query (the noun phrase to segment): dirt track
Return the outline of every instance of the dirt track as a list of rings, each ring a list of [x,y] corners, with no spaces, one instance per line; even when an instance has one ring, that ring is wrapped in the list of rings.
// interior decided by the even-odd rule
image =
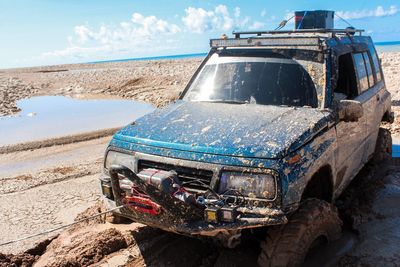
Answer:
[[[0,242],[18,238],[62,225],[73,221],[76,215],[95,203],[99,198],[97,178],[101,168],[102,157],[107,143],[110,137],[61,146],[44,148],[32,151],[17,152],[8,154],[3,154],[0,158],[0,212],[1,216],[0,225]],[[39,239],[35,239],[9,246],[0,248],[1,252],[20,252],[32,246],[32,242]]]

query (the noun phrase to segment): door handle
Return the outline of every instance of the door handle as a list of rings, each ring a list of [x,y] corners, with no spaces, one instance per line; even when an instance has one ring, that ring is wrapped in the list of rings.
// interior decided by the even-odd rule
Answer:
[[[380,101],[380,95],[378,93],[376,96],[376,100],[379,101]]]

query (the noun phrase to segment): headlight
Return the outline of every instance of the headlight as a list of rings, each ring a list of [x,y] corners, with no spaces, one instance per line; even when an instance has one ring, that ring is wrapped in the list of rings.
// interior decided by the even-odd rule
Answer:
[[[129,154],[126,154],[118,152],[113,151],[109,151],[106,156],[105,164],[105,168],[108,169],[113,165],[115,164],[122,165],[126,167],[127,167],[133,171],[134,169],[135,163],[134,156]]]
[[[230,189],[237,190],[246,197],[255,198],[259,198],[274,199],[276,195],[276,181],[274,176],[269,174],[240,173],[238,172],[226,172],[222,174],[219,187],[219,193],[223,193]]]

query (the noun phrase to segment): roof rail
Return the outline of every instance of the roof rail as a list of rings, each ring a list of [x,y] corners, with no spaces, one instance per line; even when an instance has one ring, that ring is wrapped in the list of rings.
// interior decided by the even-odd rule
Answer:
[[[353,35],[358,32],[361,36],[361,33],[365,31],[364,30],[351,28],[341,29],[328,29],[323,28],[319,29],[307,29],[289,30],[283,31],[279,30],[275,31],[234,31],[233,34],[236,38],[240,38],[242,34],[243,35],[255,35],[260,36],[270,34],[270,35],[277,34],[285,34],[306,33],[324,33],[341,34]]]

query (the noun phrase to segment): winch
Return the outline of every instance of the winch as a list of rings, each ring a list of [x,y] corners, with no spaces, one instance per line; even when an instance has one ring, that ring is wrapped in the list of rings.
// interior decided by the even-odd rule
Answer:
[[[159,190],[180,200],[186,203],[196,205],[196,200],[195,196],[187,191],[181,184],[177,176],[177,173],[173,171],[168,171],[149,168],[151,169],[144,169],[136,175],[145,183],[153,186]],[[119,180],[119,185],[124,195],[122,201],[130,207],[137,211],[144,212],[149,214],[156,215],[162,211],[161,206],[155,202],[132,181],[126,177],[121,177]]]
[[[234,222],[237,218],[239,214],[237,209],[243,201],[238,196],[230,195],[219,195],[215,192],[211,192],[202,194],[197,197],[193,194],[187,191],[180,181],[176,172],[150,168],[141,170],[136,176],[147,185],[151,185],[161,192],[187,204],[194,209],[199,209],[204,210],[203,214],[204,220],[210,223],[229,222]],[[142,186],[125,176],[119,176],[119,185],[122,191],[122,202],[137,211],[147,213],[153,215],[157,215],[161,213],[163,209],[159,204],[152,200],[150,196],[145,191]]]

